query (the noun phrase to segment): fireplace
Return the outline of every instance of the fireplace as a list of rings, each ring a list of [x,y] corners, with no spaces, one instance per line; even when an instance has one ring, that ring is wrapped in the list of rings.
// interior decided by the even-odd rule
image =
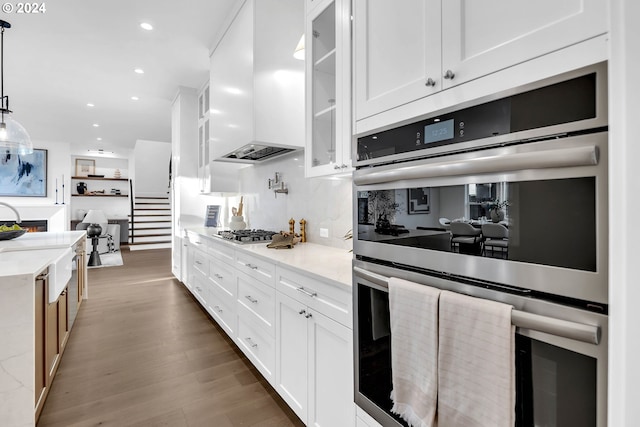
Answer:
[[[48,229],[48,220],[23,220],[19,224],[22,228],[27,230],[27,232],[46,232]],[[11,226],[15,224],[15,220],[0,220],[0,224],[6,224],[7,226]]]

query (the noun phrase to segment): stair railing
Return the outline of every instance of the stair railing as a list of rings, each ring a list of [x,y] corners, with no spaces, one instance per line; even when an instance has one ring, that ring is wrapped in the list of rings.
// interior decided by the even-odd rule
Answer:
[[[130,208],[130,228],[129,232],[130,242],[132,244],[134,243],[134,239],[135,233],[134,234],[135,220],[135,209],[133,185],[132,179],[129,179],[129,184],[130,188],[129,192]]]

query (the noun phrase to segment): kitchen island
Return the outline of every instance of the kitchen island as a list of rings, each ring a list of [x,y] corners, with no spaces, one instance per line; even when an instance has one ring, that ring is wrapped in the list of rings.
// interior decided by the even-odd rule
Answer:
[[[34,426],[37,414],[41,408],[60,360],[72,322],[81,300],[87,298],[86,264],[85,259],[86,232],[82,231],[29,233],[12,240],[0,241],[0,336],[4,337],[0,350],[0,425],[23,426]]]

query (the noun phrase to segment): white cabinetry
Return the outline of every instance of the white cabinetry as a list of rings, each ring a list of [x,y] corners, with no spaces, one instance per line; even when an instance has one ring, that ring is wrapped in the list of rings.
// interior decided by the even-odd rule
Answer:
[[[560,4],[552,0],[533,2],[498,0],[476,2],[468,0],[411,0],[398,3],[355,0],[354,10],[355,42],[356,120],[360,120],[440,91],[566,47],[607,32],[607,3],[600,0],[569,0]]]
[[[210,140],[209,111],[209,85],[207,85],[198,93],[198,156],[198,180],[200,192],[207,192],[207,168],[210,156],[209,150],[210,148],[209,138]]]
[[[305,162],[306,160],[306,176],[315,176],[328,175],[348,171],[351,163],[350,145],[351,139],[351,23],[350,0],[316,0],[312,7],[308,2],[305,39],[306,60],[306,111],[307,117]]]
[[[293,57],[293,51],[303,31],[304,3],[296,0],[246,0],[211,56],[211,130],[213,159],[218,159],[248,144],[302,147],[304,142],[304,65]]]
[[[276,289],[276,390],[306,424],[316,426],[353,425],[355,418],[353,399],[353,360],[351,320],[349,316],[351,298],[349,292],[278,266]]]
[[[236,253],[237,281],[238,334],[236,341],[240,348],[262,374],[269,383],[274,384],[275,372],[275,291],[274,285],[275,271],[274,264],[239,251]]]

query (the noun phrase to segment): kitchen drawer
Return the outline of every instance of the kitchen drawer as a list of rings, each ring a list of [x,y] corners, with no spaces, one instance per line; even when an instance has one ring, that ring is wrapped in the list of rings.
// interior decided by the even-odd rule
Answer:
[[[210,298],[209,293],[209,285],[207,282],[207,278],[199,274],[193,274],[191,291],[201,305],[205,308],[207,307],[207,302]]]
[[[228,264],[229,265],[234,265],[234,249],[231,247],[229,247],[229,244],[221,242],[210,241],[208,248],[209,253],[212,257]]]
[[[275,289],[270,287],[243,273],[238,272],[237,276],[238,292],[237,296],[239,316],[246,316],[251,318],[273,337],[275,333]]]
[[[272,287],[275,287],[275,264],[257,257],[250,255],[240,250],[236,252],[236,268],[241,271],[255,278]]]
[[[235,271],[232,263],[225,263],[217,259],[209,259],[209,280],[212,282],[213,286],[219,288],[232,297],[235,297],[236,293],[236,288]]]
[[[208,304],[208,311],[216,321],[232,339],[235,337],[237,318],[235,299],[229,296],[220,289],[212,288],[211,297]]]
[[[193,259],[192,268],[203,275],[205,277],[209,277],[209,260],[207,254],[199,250],[195,249],[193,252]]]
[[[202,236],[196,233],[187,231],[185,236],[188,241],[196,247],[199,247],[203,249],[206,247],[205,242]]]
[[[256,328],[251,321],[238,316],[238,328],[237,343],[240,348],[254,365],[258,369],[272,386],[274,383],[275,353],[275,339],[261,331],[261,328]]]
[[[281,292],[336,321],[351,329],[352,329],[352,296],[351,289],[345,286],[328,283],[319,280],[282,267],[278,266],[277,271],[277,278],[276,289]]]

